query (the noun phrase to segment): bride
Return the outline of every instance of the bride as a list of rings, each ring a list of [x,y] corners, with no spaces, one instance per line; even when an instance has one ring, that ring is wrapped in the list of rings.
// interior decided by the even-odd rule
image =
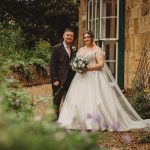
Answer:
[[[71,84],[67,94],[59,116],[58,123],[63,127],[68,129],[85,130],[100,130],[102,131],[107,130],[111,132],[116,131],[123,131],[137,129],[145,128],[150,126],[150,120],[143,120],[136,112],[122,93],[120,89],[116,83],[110,71],[105,63],[105,53],[97,46],[93,42],[94,36],[91,31],[87,31],[83,34],[83,38],[85,46],[79,49],[76,56],[81,56],[86,57],[89,61],[88,67],[85,73],[76,73],[76,74]]]

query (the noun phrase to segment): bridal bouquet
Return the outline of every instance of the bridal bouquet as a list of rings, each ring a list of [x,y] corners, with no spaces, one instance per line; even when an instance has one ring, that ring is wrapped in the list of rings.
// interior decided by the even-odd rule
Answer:
[[[82,56],[78,56],[76,57],[71,61],[71,65],[72,69],[73,70],[79,73],[82,73],[86,71],[87,67],[87,66],[89,63],[89,61],[87,60],[88,59]]]

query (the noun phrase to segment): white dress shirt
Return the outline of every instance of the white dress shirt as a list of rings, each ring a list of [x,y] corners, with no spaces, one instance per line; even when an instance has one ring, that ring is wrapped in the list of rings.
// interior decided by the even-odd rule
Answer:
[[[67,46],[65,42],[63,42],[64,46],[69,57],[70,57],[71,53],[71,49],[67,47]]]

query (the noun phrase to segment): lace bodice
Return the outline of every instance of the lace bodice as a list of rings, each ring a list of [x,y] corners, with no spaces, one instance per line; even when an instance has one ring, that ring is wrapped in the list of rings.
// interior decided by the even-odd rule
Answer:
[[[81,56],[86,57],[89,61],[89,65],[93,65],[97,63],[96,59],[96,55],[99,54],[103,55],[104,57],[105,53],[101,50],[96,50],[86,51],[85,49],[81,49],[83,50],[79,50],[77,53],[77,56]]]

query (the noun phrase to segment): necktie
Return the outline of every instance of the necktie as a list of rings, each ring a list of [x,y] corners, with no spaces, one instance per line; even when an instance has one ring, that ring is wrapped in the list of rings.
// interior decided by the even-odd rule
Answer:
[[[66,47],[67,52],[70,58],[71,52],[71,51],[70,47]]]

